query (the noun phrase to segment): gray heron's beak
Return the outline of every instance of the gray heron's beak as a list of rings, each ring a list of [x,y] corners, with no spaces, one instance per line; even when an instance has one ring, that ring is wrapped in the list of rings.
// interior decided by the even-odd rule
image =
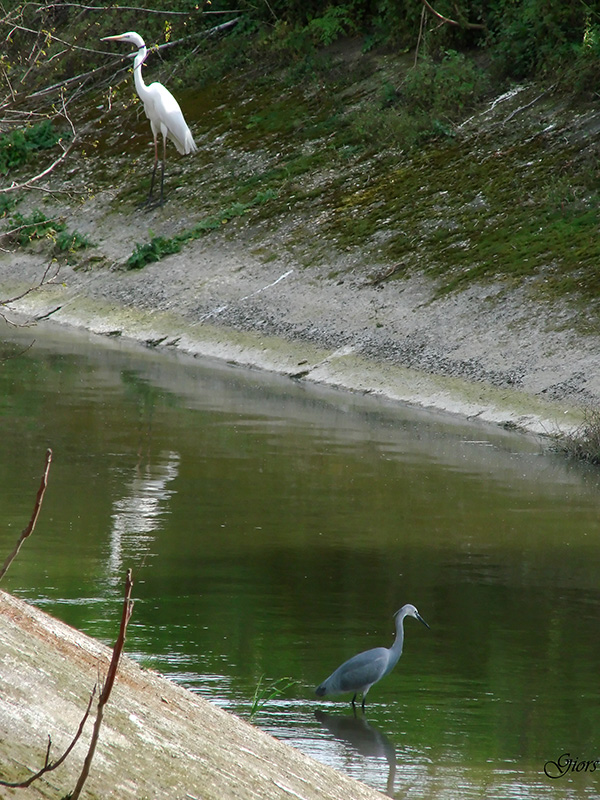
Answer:
[[[417,619],[422,623],[429,629],[430,629],[430,627],[426,621],[417,613]]]

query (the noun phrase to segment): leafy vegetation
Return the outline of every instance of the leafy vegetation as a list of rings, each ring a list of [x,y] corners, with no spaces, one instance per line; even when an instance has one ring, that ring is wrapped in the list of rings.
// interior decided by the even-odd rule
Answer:
[[[19,200],[20,199],[8,194],[3,194],[5,195],[0,195],[0,218],[4,218],[14,210],[18,204]]]
[[[62,136],[50,120],[45,120],[29,127],[16,129],[9,133],[0,135],[0,175],[7,175],[9,171],[27,162],[31,155],[45,149],[49,149],[56,145]]]
[[[213,0],[209,14],[199,13],[197,4],[182,0],[176,0],[167,8],[150,0],[147,10],[126,7],[100,8],[93,5],[25,3],[20,0],[6,0],[1,11],[9,33],[3,47],[2,66],[15,94],[39,83],[45,85],[107,63],[106,58],[98,53],[98,38],[116,30],[141,29],[148,44],[182,42],[175,48],[161,52],[163,60],[191,56],[186,66],[188,79],[197,81],[202,74],[214,80],[216,64],[222,75],[243,63],[268,73],[273,63],[286,64],[297,73],[299,65],[308,75],[317,62],[319,49],[347,36],[361,37],[365,48],[413,49],[418,41],[422,53],[438,61],[448,50],[462,51],[476,49],[485,54],[490,73],[514,80],[578,66],[572,73],[573,80],[583,67],[588,71],[588,91],[599,85],[591,67],[599,52],[600,9],[590,0],[433,0],[427,8],[421,0],[273,0],[262,3],[240,0],[233,9],[225,0]],[[233,20],[237,22],[220,37],[213,35],[215,26]],[[61,34],[68,30],[69,39],[78,45],[65,51]],[[196,58],[199,47],[211,52],[211,57]],[[34,47],[31,31],[40,31]]]
[[[65,222],[59,218],[48,218],[40,209],[34,209],[29,215],[25,216],[18,212],[14,213],[11,218],[14,227],[10,233],[11,239],[21,246],[27,245],[35,240],[51,240],[59,252],[73,252],[88,247],[91,243],[87,236],[76,231],[68,231]]]
[[[32,240],[49,239],[55,240],[58,233],[65,231],[66,225],[61,219],[50,219],[41,211],[37,209],[26,217],[17,211],[10,220],[17,226],[13,231],[12,236],[14,241],[21,245],[29,244]]]
[[[149,263],[155,262],[160,260],[167,255],[179,252],[181,250],[183,239],[178,237],[172,238],[168,238],[161,236],[151,238],[150,242],[144,243],[137,243],[133,252],[126,262],[126,266],[130,269],[139,269]]]
[[[167,255],[179,252],[184,242],[199,238],[209,232],[220,228],[234,218],[243,216],[253,208],[264,204],[276,197],[276,193],[269,191],[257,193],[251,201],[245,203],[236,202],[219,213],[208,217],[202,220],[191,229],[183,232],[171,238],[160,236],[154,237],[147,243],[137,243],[133,252],[126,262],[126,268],[131,269],[139,269],[150,263],[158,261]]]
[[[59,251],[72,253],[85,248],[92,246],[92,244],[89,238],[86,234],[82,234],[77,231],[62,230],[56,238],[56,246]]]
[[[408,72],[401,89],[401,95],[405,103],[413,113],[418,112],[428,113],[431,119],[445,117],[454,121],[463,116],[466,110],[474,108],[489,91],[490,86],[489,77],[473,60],[454,50],[447,50],[438,61],[429,56],[424,56],[412,70]]]

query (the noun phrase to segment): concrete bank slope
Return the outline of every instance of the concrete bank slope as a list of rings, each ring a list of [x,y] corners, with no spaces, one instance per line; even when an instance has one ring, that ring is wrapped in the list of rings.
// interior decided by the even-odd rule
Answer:
[[[264,264],[240,241],[194,241],[181,252],[138,270],[124,270],[120,260],[132,248],[131,237],[142,236],[129,217],[123,220],[113,215],[113,236],[94,230],[104,260],[81,267],[62,266],[55,282],[10,303],[9,307],[29,318],[44,318],[106,335],[127,337],[160,349],[180,351],[274,371],[291,377],[384,396],[390,399],[540,433],[571,429],[581,423],[584,408],[600,406],[600,336],[577,334],[576,310],[533,303],[526,286],[511,288],[490,285],[439,298],[432,283],[418,276],[391,284],[372,285],[348,266],[335,277],[337,264],[303,270],[290,256],[280,255]],[[38,282],[44,269],[40,258],[33,253],[15,252],[0,255],[0,298],[13,298]],[[168,224],[157,215],[145,224]]]
[[[143,800],[234,800],[376,800],[381,794],[319,763],[156,674],[144,670],[124,656],[105,715],[100,739],[84,794],[87,799]],[[83,716],[93,685],[104,676],[112,653],[108,648],[11,595],[0,592],[0,778],[11,781],[24,780],[43,765],[49,736],[52,742],[50,760],[57,759],[72,739]],[[86,754],[94,716],[86,722],[85,732],[66,762],[24,791],[0,787],[0,797],[52,798],[56,800],[73,789]]]

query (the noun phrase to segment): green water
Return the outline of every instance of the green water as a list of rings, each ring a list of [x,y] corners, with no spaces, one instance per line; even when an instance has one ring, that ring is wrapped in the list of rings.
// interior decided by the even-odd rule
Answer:
[[[48,445],[55,454],[40,522],[1,586],[112,645],[118,625],[125,569],[133,568],[135,605],[126,646],[131,656],[247,719],[257,683],[290,677],[296,685],[262,707],[253,722],[320,760],[398,798],[600,797],[600,768],[547,778],[543,766],[566,753],[580,760],[600,759],[599,617],[600,476],[549,453],[535,439],[249,371],[131,348],[117,341],[65,334],[50,327],[4,332],[0,366],[0,552],[8,553],[30,515]],[[415,604],[432,629],[406,619],[405,651],[396,669],[369,693],[366,716],[354,718],[346,696],[331,701],[315,698],[314,687],[346,658],[363,649],[393,642],[393,612],[407,601]]]

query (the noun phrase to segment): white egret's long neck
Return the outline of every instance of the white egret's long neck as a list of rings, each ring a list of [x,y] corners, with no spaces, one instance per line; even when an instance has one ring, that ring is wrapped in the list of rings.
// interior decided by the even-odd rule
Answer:
[[[392,646],[389,651],[390,655],[388,665],[388,672],[393,668],[398,661],[402,653],[403,648],[404,632],[403,626],[404,616],[403,614],[397,614],[395,619],[396,633],[396,637]]]
[[[137,92],[141,99],[144,100],[147,95],[147,87],[142,76],[142,65],[147,55],[147,47],[142,46],[135,57],[134,62],[134,79]]]

